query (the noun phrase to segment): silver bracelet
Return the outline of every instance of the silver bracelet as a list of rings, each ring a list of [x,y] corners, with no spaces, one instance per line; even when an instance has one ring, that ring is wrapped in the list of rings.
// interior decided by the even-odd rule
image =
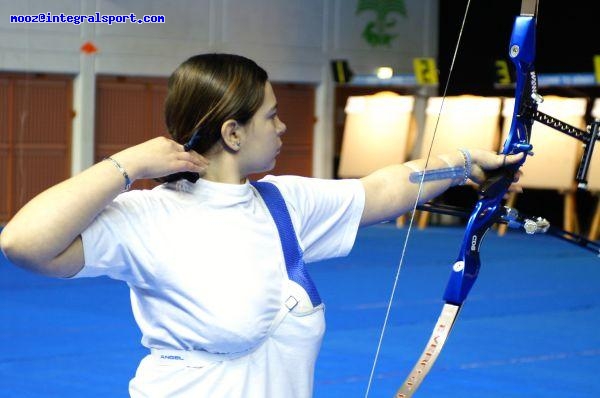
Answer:
[[[471,173],[472,163],[472,159],[469,151],[465,149],[458,149],[462,156],[464,161],[464,178],[462,182],[458,185],[465,185],[468,181],[470,177]]]
[[[123,176],[125,180],[125,185],[123,190],[121,191],[123,192],[127,191],[131,188],[132,182],[128,174],[125,169],[121,166],[121,164],[112,158],[111,157],[107,157],[102,160],[107,160],[113,163],[116,168],[120,171]]]

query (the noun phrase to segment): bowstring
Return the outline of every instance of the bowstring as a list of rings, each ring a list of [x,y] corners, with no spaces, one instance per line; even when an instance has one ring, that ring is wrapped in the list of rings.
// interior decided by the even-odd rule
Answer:
[[[397,288],[401,270],[403,266],[408,242],[414,222],[415,216],[422,192],[424,183],[425,173],[423,173],[421,177],[417,194],[412,210],[412,212],[404,241],[398,266],[396,272],[389,300],[388,301],[382,328],[380,334],[374,359],[370,373],[366,391],[365,398],[368,398],[372,385],[377,364],[381,349],[384,336],[386,331],[393,302]],[[433,132],[425,162],[424,170],[426,170],[430,160],[433,147],[448,90],[449,85],[453,72],[464,29],[465,24],[470,7],[471,0],[468,0],[464,14],[449,70],[448,77],[445,84],[439,109],[437,115]]]

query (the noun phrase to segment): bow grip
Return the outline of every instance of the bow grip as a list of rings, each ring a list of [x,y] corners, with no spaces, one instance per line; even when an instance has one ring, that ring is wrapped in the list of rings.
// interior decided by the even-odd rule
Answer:
[[[510,166],[505,166],[488,173],[488,177],[480,186],[479,193],[486,198],[491,198],[501,196],[505,194],[512,183],[513,183],[518,167]]]

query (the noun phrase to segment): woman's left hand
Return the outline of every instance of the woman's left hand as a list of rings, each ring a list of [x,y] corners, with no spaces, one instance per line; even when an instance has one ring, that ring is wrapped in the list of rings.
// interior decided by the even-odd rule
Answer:
[[[512,155],[496,154],[496,153],[479,149],[470,149],[469,152],[471,156],[472,164],[470,174],[470,179],[474,182],[480,184],[487,179],[486,171],[491,171],[506,166],[516,164],[522,160],[525,154],[523,153]],[[516,183],[521,175],[520,169],[515,175],[514,183],[515,181]]]

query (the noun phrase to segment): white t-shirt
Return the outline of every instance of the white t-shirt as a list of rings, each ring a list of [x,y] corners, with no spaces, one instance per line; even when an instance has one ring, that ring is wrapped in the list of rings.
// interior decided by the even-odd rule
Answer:
[[[162,185],[150,191],[132,191],[121,195],[106,208],[83,233],[85,266],[76,277],[105,275],[129,283],[134,317],[143,334],[142,344],[151,349],[202,350],[218,353],[234,353],[252,350],[249,355],[199,368],[162,364],[150,356],[143,359],[129,390],[133,396],[256,397],[311,397],[314,366],[325,327],[322,308],[317,311],[301,311],[312,306],[304,291],[299,304],[270,337],[267,332],[282,303],[282,290],[288,280],[278,233],[269,211],[251,184],[224,184],[200,180],[194,184],[184,181]],[[306,263],[347,255],[353,245],[364,206],[364,191],[359,180],[324,180],[290,176],[269,176],[264,179],[277,185],[285,199]]]

